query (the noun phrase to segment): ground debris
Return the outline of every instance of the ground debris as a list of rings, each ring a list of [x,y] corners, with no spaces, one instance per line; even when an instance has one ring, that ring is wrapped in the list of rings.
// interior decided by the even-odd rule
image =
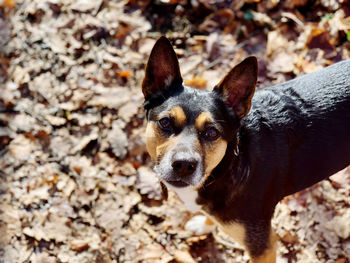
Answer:
[[[220,233],[196,236],[184,228],[186,223],[192,216],[173,192],[169,191],[167,200],[163,199],[161,187],[152,170],[145,144],[145,113],[142,106],[143,96],[140,89],[148,56],[157,38],[163,33],[170,39],[178,55],[185,84],[198,89],[212,89],[231,67],[249,55],[257,55],[259,63],[259,88],[282,82],[301,74],[308,73],[349,57],[350,26],[348,1],[309,1],[305,0],[233,1],[186,0],[152,1],[24,0],[0,0],[0,232],[0,262],[165,262],[248,262],[248,256],[237,244],[221,237]],[[279,237],[278,255],[285,262],[348,262],[350,255],[349,229],[350,173],[347,169],[307,190],[286,198],[278,206],[275,213],[274,226]]]

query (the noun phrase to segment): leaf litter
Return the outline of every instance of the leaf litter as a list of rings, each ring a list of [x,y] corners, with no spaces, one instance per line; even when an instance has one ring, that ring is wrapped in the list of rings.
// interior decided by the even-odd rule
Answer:
[[[0,0],[0,157],[0,261],[9,262],[248,262],[248,256],[239,245],[217,230],[211,235],[194,236],[183,227],[192,216],[172,191],[165,201],[145,148],[145,114],[142,108],[143,98],[140,88],[145,64],[155,41],[162,33],[167,35],[175,47],[186,85],[202,89],[211,89],[230,68],[246,56],[253,54],[259,58],[259,88],[282,82],[350,57],[350,10],[348,1],[278,1],[208,1],[204,0],[180,1],[108,1]],[[350,258],[350,172],[349,168],[312,187],[282,200],[276,208],[273,224],[279,237],[278,255],[281,262],[348,262]]]

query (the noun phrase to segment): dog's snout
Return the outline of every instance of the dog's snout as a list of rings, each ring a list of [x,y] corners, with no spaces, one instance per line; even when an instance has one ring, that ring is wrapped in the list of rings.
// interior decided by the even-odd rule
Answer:
[[[188,176],[194,173],[197,167],[198,163],[196,160],[175,160],[172,164],[173,170],[177,175],[182,176]]]

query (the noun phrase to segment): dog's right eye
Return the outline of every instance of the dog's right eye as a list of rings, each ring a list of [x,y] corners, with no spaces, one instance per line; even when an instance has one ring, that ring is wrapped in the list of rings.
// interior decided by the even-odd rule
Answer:
[[[204,132],[201,134],[203,135],[205,139],[212,141],[216,140],[220,135],[219,131],[216,129],[212,127],[209,128]]]
[[[158,123],[160,128],[165,131],[170,131],[171,127],[170,119],[168,118],[163,118],[159,120]]]

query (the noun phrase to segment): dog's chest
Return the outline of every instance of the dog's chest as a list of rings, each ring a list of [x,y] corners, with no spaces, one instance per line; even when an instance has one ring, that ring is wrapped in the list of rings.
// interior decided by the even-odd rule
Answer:
[[[188,210],[189,210],[192,212],[197,212],[201,210],[201,206],[196,203],[196,199],[198,195],[197,191],[194,190],[189,187],[181,188],[169,187],[174,191],[175,191],[178,196],[184,203]]]

